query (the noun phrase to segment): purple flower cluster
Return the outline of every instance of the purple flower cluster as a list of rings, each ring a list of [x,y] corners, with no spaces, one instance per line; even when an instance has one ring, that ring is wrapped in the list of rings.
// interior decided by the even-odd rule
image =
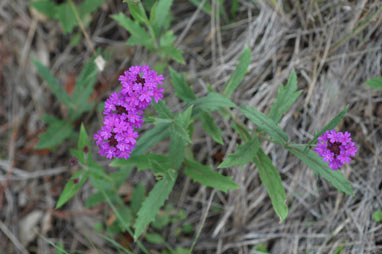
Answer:
[[[162,75],[157,75],[157,73],[148,66],[131,66],[119,79],[122,85],[121,91],[112,93],[105,103],[104,116],[104,125],[94,136],[97,145],[100,149],[99,154],[110,159],[114,157],[119,158],[129,158],[130,154],[135,147],[136,141],[138,134],[135,129],[140,128],[143,122],[143,110],[153,101],[158,102],[163,96],[164,89],[157,86],[162,84],[164,79]]]
[[[351,138],[349,132],[342,133],[335,130],[329,130],[324,133],[318,139],[319,142],[314,150],[317,154],[318,153],[320,157],[322,157],[325,162],[328,162],[330,168],[336,170],[341,167],[346,163],[349,163],[351,160],[350,156],[354,157],[357,151],[357,148]]]

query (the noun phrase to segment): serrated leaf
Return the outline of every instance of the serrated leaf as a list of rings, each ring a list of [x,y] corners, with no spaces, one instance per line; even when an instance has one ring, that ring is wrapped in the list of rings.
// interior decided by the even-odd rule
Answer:
[[[280,144],[283,145],[288,141],[288,137],[287,135],[276,123],[261,112],[256,109],[257,108],[246,106],[241,106],[240,110],[247,118],[253,122],[274,139],[275,142]]]
[[[136,4],[129,3],[128,6],[130,13],[134,18],[137,21],[144,24],[148,24],[148,19],[146,15],[146,14],[143,9],[142,9]]]
[[[157,35],[164,26],[169,23],[169,20],[167,20],[171,17],[171,13],[170,10],[173,0],[159,0],[158,4],[156,8],[156,9],[160,11],[156,11],[154,18],[153,16],[153,21],[152,25],[154,26],[156,31],[157,31]]]
[[[202,121],[202,126],[207,133],[211,136],[214,141],[220,144],[223,144],[222,134],[221,130],[215,123],[213,118],[210,114],[210,113],[203,112],[200,117],[201,123]]]
[[[185,156],[186,146],[186,141],[182,138],[177,135],[173,134],[171,134],[171,139],[169,153],[169,157],[172,168],[177,170],[180,166]]]
[[[373,220],[376,222],[382,222],[382,210],[378,210],[374,212],[372,218],[373,216]]]
[[[39,149],[52,148],[60,144],[70,137],[74,132],[74,129],[72,125],[68,122],[63,120],[58,120],[58,119],[54,122],[49,124],[47,130],[39,136],[39,141],[34,148]]]
[[[154,107],[156,111],[159,115],[160,116],[165,119],[174,119],[174,117],[172,113],[170,111],[166,104],[162,101],[158,101],[158,103],[154,103],[152,104]]]
[[[140,183],[134,188],[133,196],[132,194],[131,201],[131,208],[134,215],[138,212],[145,198],[146,189],[144,185]]]
[[[224,160],[218,167],[219,168],[226,168],[234,166],[242,166],[252,161],[254,157],[257,153],[259,148],[260,148],[260,144],[256,137],[254,137],[249,141],[240,146],[237,147],[237,151],[234,153],[228,155]]]
[[[151,147],[155,145],[165,138],[169,135],[169,124],[159,124],[152,129],[148,131],[145,132],[138,140],[136,144],[136,148],[132,151],[131,156],[139,155],[144,153]]]
[[[211,166],[202,165],[198,162],[186,159],[185,158],[185,163],[184,172],[187,176],[203,185],[217,189],[227,193],[228,190],[237,189],[238,185],[233,181],[231,177],[224,176],[218,172],[212,170]]]
[[[66,184],[64,188],[56,205],[56,209],[60,208],[61,207],[74,196],[83,185],[86,182],[88,175],[84,170],[80,170],[76,172]]]
[[[151,37],[147,34],[146,30],[142,28],[139,24],[133,21],[122,13],[118,14],[112,15],[112,18],[117,21],[117,23],[127,30],[131,35],[131,36],[128,41],[129,46],[130,45],[143,45],[150,49],[153,49],[152,44]]]
[[[134,233],[134,238],[135,240],[142,234],[145,229],[155,218],[160,208],[168,198],[172,190],[176,180],[178,174],[174,173],[171,177],[164,177],[163,179],[156,183],[154,187],[150,192],[148,196],[143,203],[137,214],[137,218],[134,225],[135,232]]]
[[[231,96],[242,81],[244,77],[248,70],[248,67],[251,61],[251,53],[249,48],[245,47],[242,54],[239,59],[235,71],[232,73],[223,90],[223,95],[229,98]]]
[[[190,143],[192,142],[188,133],[187,129],[183,127],[183,126],[176,122],[174,122],[171,126],[171,127],[170,131],[171,135],[175,135],[184,140],[185,142]]]
[[[307,147],[312,144],[317,142],[318,137],[320,137],[325,131],[334,129],[342,120],[346,114],[348,109],[348,106],[346,106],[343,110],[332,119],[324,128],[320,130],[308,144],[306,147]]]
[[[378,78],[374,78],[367,80],[368,81],[364,84],[373,88],[382,90],[382,77],[376,77]]]
[[[284,221],[287,216],[288,212],[288,208],[286,204],[286,196],[285,191],[282,185],[282,181],[279,173],[273,164],[271,159],[267,156],[261,148],[259,148],[256,154],[253,159],[257,167],[259,172],[260,178],[266,189],[269,195],[274,209],[276,213],[280,218],[280,221]]]
[[[49,0],[43,0],[41,1],[37,1],[29,2],[29,6],[35,9],[39,12],[52,19],[56,17],[56,8],[57,4]]]
[[[65,3],[63,3],[61,4],[56,7],[57,17],[59,21],[62,26],[64,33],[70,33],[72,30],[77,24],[76,18],[75,17],[75,13],[74,13],[72,8],[70,5],[69,1]]]
[[[69,109],[71,108],[70,99],[70,98],[59,83],[55,78],[48,68],[43,65],[35,59],[31,59],[37,69],[39,73],[49,86],[49,87],[52,92],[61,103],[62,103]]]
[[[169,67],[170,71],[171,81],[175,90],[175,92],[179,98],[188,103],[189,103],[197,98],[191,88],[187,83],[185,80],[183,75],[176,72],[173,68]]]
[[[319,174],[328,181],[335,187],[339,190],[349,195],[353,195],[352,187],[351,184],[344,176],[340,171],[336,171],[331,169],[326,162],[321,159],[318,154],[317,154],[311,150],[304,151],[304,148],[298,145],[291,144],[286,148],[316,173]]]
[[[272,106],[268,115],[268,117],[274,121],[276,124],[280,121],[282,117],[290,108],[297,99],[301,93],[302,92],[301,90],[297,91],[297,78],[296,74],[294,70],[293,69],[291,73],[289,76],[288,81],[286,86],[280,85],[277,96]]]
[[[168,57],[172,59],[181,64],[185,64],[185,62],[183,56],[183,51],[177,48],[173,45],[169,45],[171,46],[162,47],[159,49],[158,49],[157,53],[162,57]]]
[[[128,160],[120,159],[116,159],[109,165],[115,167],[119,167],[136,166],[138,170],[146,170],[150,169],[154,171],[156,173],[161,173],[165,172],[161,169],[167,169],[171,167],[168,157],[164,155],[151,153],[149,154],[145,154],[133,156],[127,159]]]
[[[236,107],[236,105],[227,98],[217,93],[209,93],[208,95],[201,98],[199,98],[191,102],[195,107],[195,110],[201,110],[206,112],[210,112],[221,108],[230,107]]]

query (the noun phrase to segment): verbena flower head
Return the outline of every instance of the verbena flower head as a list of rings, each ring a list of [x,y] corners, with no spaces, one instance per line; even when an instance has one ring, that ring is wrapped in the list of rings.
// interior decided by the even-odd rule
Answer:
[[[105,103],[104,116],[104,124],[98,132],[94,136],[97,145],[100,149],[99,153],[109,159],[114,157],[127,159],[134,148],[138,134],[134,129],[140,128],[143,122],[143,110],[153,101],[158,102],[163,96],[164,89],[157,87],[163,83],[163,76],[158,74],[148,66],[131,66],[119,79],[122,85],[122,91],[112,93]]]
[[[324,161],[328,163],[330,168],[336,170],[341,167],[346,163],[350,163],[351,159],[350,157],[354,157],[357,151],[357,148],[351,138],[349,132],[342,133],[335,130],[329,130],[324,133],[318,139],[319,142],[314,150],[319,156],[323,158]]]

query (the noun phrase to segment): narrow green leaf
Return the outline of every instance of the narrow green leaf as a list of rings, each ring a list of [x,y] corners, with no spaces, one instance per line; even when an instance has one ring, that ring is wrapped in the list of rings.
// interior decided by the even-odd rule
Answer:
[[[165,119],[174,119],[174,117],[172,113],[170,111],[166,104],[161,100],[157,102],[159,103],[152,103],[156,111],[159,115],[161,117]]]
[[[140,183],[134,188],[133,196],[132,194],[131,201],[131,208],[134,215],[138,212],[145,198],[145,196],[146,190],[144,185]]]
[[[157,31],[159,31],[166,26],[164,25],[169,23],[169,20],[167,19],[171,18],[171,14],[170,9],[173,2],[173,0],[159,0],[157,8],[158,11],[157,11],[153,21],[155,21],[151,24],[156,27]]]
[[[70,98],[59,83],[58,82],[48,68],[43,65],[35,59],[31,59],[37,69],[39,73],[49,86],[49,87],[52,92],[61,103],[63,103],[69,110],[71,107],[70,102]]]
[[[176,122],[174,122],[171,126],[171,128],[170,133],[175,135],[182,139],[186,142],[188,143],[192,143],[192,142],[188,133],[187,129],[183,127],[183,126]]]
[[[148,24],[148,22],[149,22],[145,12],[136,4],[129,3],[128,6],[130,13],[134,18],[137,21],[144,24]]]
[[[242,81],[244,77],[248,70],[248,67],[251,61],[251,53],[249,48],[245,47],[242,54],[239,59],[235,70],[231,75],[225,86],[222,94],[228,98],[232,97],[231,96]]]
[[[373,88],[382,90],[382,77],[376,77],[378,78],[373,78],[368,80],[368,81],[364,84]]]
[[[85,128],[83,124],[81,124],[79,137],[77,145],[77,149],[79,158],[78,158],[81,163],[85,164],[85,158],[84,147],[87,147],[88,153],[87,151],[87,155],[86,155],[88,159],[91,159],[91,147],[89,138]]]
[[[280,85],[277,96],[272,106],[268,115],[268,117],[274,121],[276,124],[280,121],[282,117],[290,108],[297,99],[301,93],[302,92],[301,90],[297,91],[297,78],[296,74],[294,70],[293,69],[288,79],[288,82],[286,86]]]
[[[319,174],[328,181],[335,187],[339,190],[349,195],[353,195],[352,187],[350,182],[345,178],[343,174],[339,171],[332,170],[319,156],[319,155],[314,152],[310,150],[304,151],[304,147],[298,146],[300,145],[291,144],[286,148],[308,166],[316,173]]]
[[[201,98],[199,98],[191,102],[195,107],[195,110],[200,110],[204,111],[209,112],[220,109],[220,108],[231,107],[236,107],[236,105],[229,99],[217,93],[209,93],[208,95]]]
[[[148,131],[145,132],[138,140],[136,144],[136,147],[131,154],[131,156],[139,155],[144,153],[151,147],[155,145],[168,136],[169,136],[169,129],[170,125],[168,124],[159,124],[152,129]]]
[[[39,141],[34,148],[39,149],[52,148],[60,144],[70,137],[74,132],[73,127],[69,122],[62,120],[57,120],[53,123],[49,124],[47,130],[39,136]]]
[[[239,109],[245,116],[257,125],[264,131],[269,135],[278,143],[282,145],[286,145],[284,144],[288,141],[288,137],[287,135],[276,123],[261,112],[256,109],[257,108],[247,106],[243,106]]]
[[[57,17],[60,22],[61,26],[62,25],[64,33],[70,33],[77,24],[78,24],[76,20],[75,15],[71,6],[70,5],[69,1],[59,5],[56,7]]]
[[[179,98],[188,103],[189,103],[197,98],[191,88],[187,83],[185,80],[183,75],[176,72],[173,68],[169,67],[170,71],[171,81],[175,90],[175,92]]]
[[[120,13],[118,14],[112,15],[112,18],[117,21],[117,23],[126,29],[131,35],[131,36],[128,41],[128,45],[143,45],[149,48],[149,49],[153,49],[151,38],[147,33],[145,29],[144,29],[138,24],[134,22],[123,14],[124,13]]]
[[[160,208],[168,198],[172,190],[176,180],[178,174],[174,173],[171,177],[164,177],[163,179],[156,183],[154,187],[150,192],[148,196],[143,203],[137,214],[137,218],[134,225],[135,232],[134,233],[134,239],[136,240],[142,234],[145,229],[155,218]]]
[[[216,125],[213,118],[210,114],[210,113],[203,112],[200,117],[201,123],[202,121],[202,126],[207,133],[211,136],[214,141],[220,144],[223,144],[222,133],[221,129]]]
[[[287,216],[288,212],[288,208],[286,204],[286,196],[285,191],[282,185],[282,181],[279,173],[273,164],[271,159],[267,156],[261,148],[259,148],[257,154],[253,158],[254,161],[259,171],[260,178],[266,189],[269,195],[274,209],[276,213],[280,218],[280,221],[284,221]]]
[[[171,169],[172,168],[177,170],[180,166],[183,161],[185,155],[186,147],[186,141],[181,137],[177,135],[173,134],[171,134],[171,139],[169,153],[169,157],[171,165]]]
[[[186,159],[185,161],[184,173],[192,179],[206,186],[215,188],[224,192],[227,192],[228,190],[237,189],[238,185],[233,181],[231,177],[224,176],[218,172],[212,170],[211,166],[202,165],[198,162]]]
[[[348,106],[346,106],[343,110],[332,119],[324,128],[320,130],[308,144],[306,147],[307,148],[312,144],[317,142],[318,137],[320,137],[325,131],[334,129],[342,120],[346,114],[348,109]]]
[[[161,167],[167,169],[171,167],[169,163],[169,160],[167,156],[158,154],[154,154],[150,153],[151,154],[145,154],[133,156],[127,159],[128,160],[120,159],[116,159],[109,165],[115,167],[120,167],[135,166],[140,170],[144,170],[151,169],[156,173],[162,173]]]
[[[145,239],[149,242],[155,244],[161,244],[165,242],[164,238],[160,235],[157,233],[149,233],[145,234]]]
[[[54,19],[56,16],[56,8],[57,4],[49,0],[44,0],[40,1],[37,1],[29,2],[29,6],[35,9],[39,12],[50,18]]]
[[[257,153],[260,146],[260,144],[257,138],[253,137],[251,140],[237,147],[237,151],[234,153],[228,155],[224,160],[218,167],[219,168],[226,168],[234,166],[242,166],[252,161],[254,157]]]
[[[66,184],[63,191],[62,192],[56,205],[56,209],[60,208],[76,194],[87,180],[88,175],[84,170],[80,170],[76,172]]]

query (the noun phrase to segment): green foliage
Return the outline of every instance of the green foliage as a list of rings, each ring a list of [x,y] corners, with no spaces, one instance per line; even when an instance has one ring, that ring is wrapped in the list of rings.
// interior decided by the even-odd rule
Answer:
[[[143,184],[139,184],[135,187],[131,200],[131,208],[134,215],[137,213],[141,206],[144,200],[146,190],[144,185]]]
[[[237,151],[236,152],[229,155],[225,159],[218,167],[221,168],[226,168],[234,166],[242,166],[252,161],[254,157],[257,153],[259,148],[260,148],[260,144],[257,138],[253,137],[252,139],[242,145],[237,147]]]
[[[66,184],[63,191],[62,192],[56,205],[56,209],[60,208],[61,207],[75,195],[81,188],[86,181],[88,176],[88,175],[84,170],[80,170],[76,172]]]
[[[58,119],[52,116],[48,116],[54,119],[53,121],[48,122],[46,121],[48,125],[48,127],[44,133],[40,134],[39,141],[34,148],[38,149],[42,149],[55,147],[56,145],[60,144],[73,135],[74,135],[74,131],[73,126],[69,123],[63,120]]]
[[[38,0],[29,3],[29,6],[48,17],[59,21],[63,29],[64,33],[68,33],[72,32],[73,28],[77,26],[78,24],[76,17],[77,13],[79,17],[82,21],[89,15],[101,6],[104,2],[104,0],[84,0],[81,4],[77,6],[72,3],[68,0],[61,4],[57,4],[51,0]]]
[[[368,80],[365,84],[366,85],[376,89],[382,90],[382,77],[376,77],[378,78],[373,78]]]
[[[186,159],[185,162],[184,173],[193,180],[198,182],[206,186],[212,187],[227,193],[228,190],[237,189],[238,185],[233,181],[231,177],[224,176],[217,172],[212,170],[211,166],[206,166],[199,163],[195,161]]]
[[[165,241],[162,236],[156,233],[146,233],[145,235],[145,239],[150,243],[156,244],[160,244],[165,243]]]
[[[344,245],[340,245],[334,252],[334,254],[342,254],[343,249],[344,251],[345,246]]]
[[[288,213],[288,208],[286,204],[286,196],[285,191],[282,185],[282,181],[279,173],[273,164],[271,159],[267,156],[261,148],[259,148],[258,151],[254,157],[254,161],[257,167],[259,172],[260,178],[266,189],[269,195],[272,202],[273,207],[276,213],[280,217],[280,221],[284,221]]]
[[[202,126],[207,133],[212,137],[214,141],[222,145],[223,145],[222,132],[220,128],[216,125],[213,118],[210,113],[203,112],[200,116],[200,119],[202,123]]]
[[[138,212],[136,220],[134,226],[135,231],[134,234],[135,241],[143,232],[148,225],[150,223],[154,220],[157,213],[167,199],[173,187],[177,177],[177,173],[173,172],[163,178],[163,179],[156,183],[154,187],[150,192],[147,198],[143,202],[141,207]]]
[[[227,107],[236,107],[236,105],[227,98],[217,93],[209,93],[208,95],[201,98],[199,98],[191,102],[195,107],[195,111],[197,111],[201,110],[207,112],[215,111],[216,110]]]
[[[271,119],[255,108],[253,107],[245,106],[241,106],[240,110],[245,116],[257,125],[265,132],[274,139],[274,142],[283,145],[284,147],[287,141],[288,141],[288,137],[286,133]]]
[[[183,75],[178,73],[172,68],[170,66],[169,70],[170,68],[171,83],[172,83],[175,90],[176,95],[185,102],[190,103],[195,100],[196,100],[196,97],[190,86],[189,86],[185,80]]]
[[[319,155],[310,150],[304,151],[304,147],[294,144],[289,144],[286,148],[304,163],[312,169],[315,173],[319,174],[328,181],[335,187],[339,190],[349,195],[353,195],[352,187],[351,184],[344,176],[340,171],[336,171],[331,169],[326,162],[323,161],[319,156]]]
[[[382,210],[378,210],[374,212],[373,215],[373,220],[376,222],[382,222]]]
[[[229,79],[226,83],[222,94],[229,98],[231,96],[242,81],[244,77],[248,70],[248,67],[251,61],[251,53],[249,48],[245,47],[242,54],[239,59],[235,70],[231,75]]]
[[[173,0],[159,0],[155,6],[155,9],[159,11],[152,12],[153,14],[151,18],[150,22],[154,29],[156,36],[160,36],[161,29],[167,29],[170,22],[169,22],[171,18],[171,14],[170,9],[173,2]]]
[[[307,147],[312,144],[316,143],[318,138],[319,137],[325,132],[328,130],[331,130],[335,128],[342,120],[346,114],[348,109],[348,106],[347,106],[338,114],[323,128],[319,131],[309,143]]]
[[[268,117],[274,121],[276,123],[278,123],[281,119],[284,114],[289,110],[292,105],[296,100],[298,98],[302,91],[297,91],[297,78],[296,74],[294,70],[293,69],[288,79],[287,85],[286,86],[280,85],[276,99],[273,104],[268,115]]]

